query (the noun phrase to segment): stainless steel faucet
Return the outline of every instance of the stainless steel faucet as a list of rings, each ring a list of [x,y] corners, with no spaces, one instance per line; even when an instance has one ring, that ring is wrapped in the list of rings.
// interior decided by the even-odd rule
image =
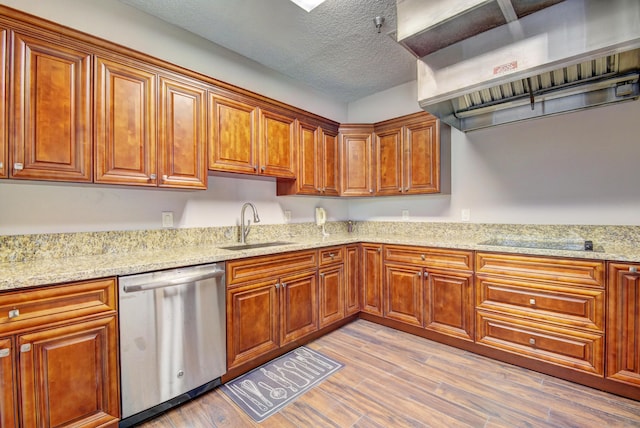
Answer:
[[[242,206],[241,213],[241,220],[240,243],[245,244],[246,237],[249,233],[251,225],[251,221],[249,218],[245,226],[245,211],[247,207],[251,207],[253,212],[254,222],[256,223],[260,222],[259,216],[255,207],[252,203],[248,202]]]

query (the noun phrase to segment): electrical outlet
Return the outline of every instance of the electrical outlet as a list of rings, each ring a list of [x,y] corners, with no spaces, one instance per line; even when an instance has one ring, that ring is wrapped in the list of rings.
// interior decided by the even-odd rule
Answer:
[[[462,209],[461,210],[461,221],[466,222],[470,221],[470,209],[466,208]]]
[[[166,212],[162,212],[162,227],[165,228],[171,228],[174,226],[173,219],[173,212],[167,211]]]
[[[290,222],[291,220],[291,211],[289,210],[284,210],[284,219],[286,223]]]
[[[401,214],[402,216],[402,220],[408,220],[409,218],[409,210],[405,210],[407,209],[403,210],[402,210]]]

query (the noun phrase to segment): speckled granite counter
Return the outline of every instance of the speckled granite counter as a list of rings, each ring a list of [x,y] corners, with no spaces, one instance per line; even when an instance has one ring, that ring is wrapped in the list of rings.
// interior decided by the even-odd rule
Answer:
[[[359,242],[429,246],[434,247],[606,260],[640,262],[640,226],[542,226],[520,225],[482,225],[462,223],[397,223],[371,222],[355,223],[353,233],[348,233],[346,221],[327,224],[328,237],[323,237],[315,224],[302,224],[254,226],[249,242],[270,241],[277,240],[291,242],[285,245],[236,251],[220,248],[234,244],[237,227],[64,234],[8,236],[0,237],[0,291],[49,284],[128,274],[249,257]],[[495,237],[558,242],[592,240],[599,251],[582,251],[490,245],[480,244]]]

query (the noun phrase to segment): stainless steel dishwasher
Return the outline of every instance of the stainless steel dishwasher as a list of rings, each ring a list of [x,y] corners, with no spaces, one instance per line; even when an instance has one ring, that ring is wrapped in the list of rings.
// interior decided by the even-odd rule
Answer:
[[[224,264],[209,264],[197,266],[119,277],[119,298],[122,419],[120,427],[132,426],[140,422],[220,385],[220,376],[226,372],[226,337]]]

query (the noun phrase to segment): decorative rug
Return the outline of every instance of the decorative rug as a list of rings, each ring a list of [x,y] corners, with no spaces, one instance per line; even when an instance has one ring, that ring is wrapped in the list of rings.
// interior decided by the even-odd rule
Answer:
[[[341,368],[343,364],[333,360],[309,348],[302,346],[247,373],[223,385],[223,392],[257,422],[262,421],[293,401],[298,397]]]

